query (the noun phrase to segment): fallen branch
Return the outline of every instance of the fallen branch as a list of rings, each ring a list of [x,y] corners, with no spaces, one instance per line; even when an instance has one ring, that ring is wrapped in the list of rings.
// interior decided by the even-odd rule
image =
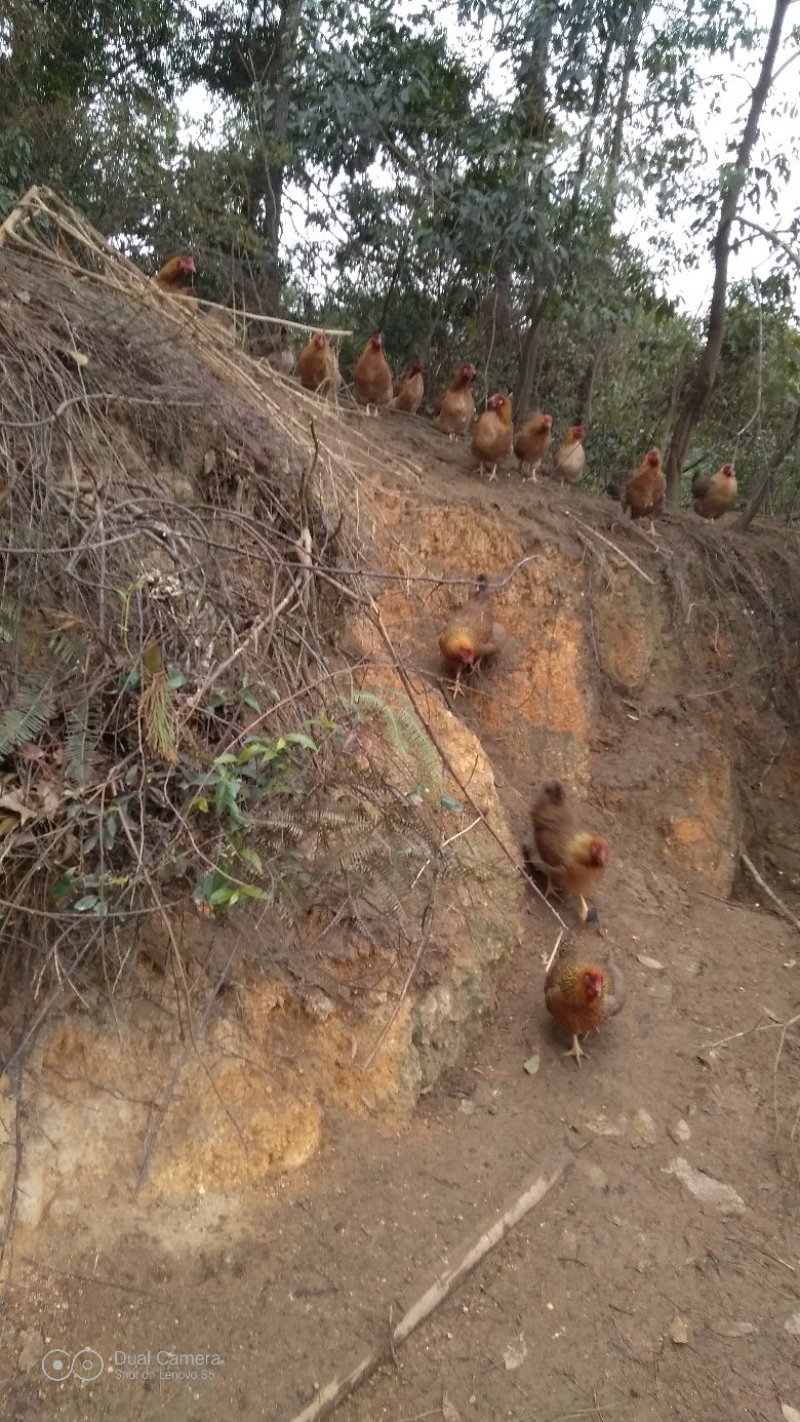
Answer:
[[[800,932],[800,921],[787,907],[767,884],[758,872],[750,859],[745,853],[741,851],[740,855],[741,861],[756,884],[774,905],[779,914]]]
[[[616,553],[641,577],[652,586],[656,586],[656,580],[649,575],[631,558],[609,539],[595,529],[586,524],[571,511],[564,509],[565,514],[588,533],[606,545]]]
[[[444,1302],[476,1266],[544,1197],[559,1180],[572,1162],[572,1156],[565,1153],[556,1162],[550,1171],[529,1176],[507,1204],[484,1226],[476,1239],[462,1245],[442,1259],[432,1275],[418,1281],[409,1291],[411,1300],[397,1324],[391,1328],[388,1338],[372,1348],[362,1351],[347,1370],[320,1388],[314,1401],[292,1418],[290,1422],[316,1422],[332,1413],[338,1405],[354,1392],[409,1335]]]

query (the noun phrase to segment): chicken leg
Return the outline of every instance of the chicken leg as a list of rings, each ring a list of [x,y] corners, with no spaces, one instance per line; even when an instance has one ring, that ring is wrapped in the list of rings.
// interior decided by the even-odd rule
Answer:
[[[578,1035],[573,1033],[572,1044],[571,1048],[563,1054],[568,1057],[574,1057],[580,1070],[582,1058],[588,1059],[588,1054],[581,1048]]]

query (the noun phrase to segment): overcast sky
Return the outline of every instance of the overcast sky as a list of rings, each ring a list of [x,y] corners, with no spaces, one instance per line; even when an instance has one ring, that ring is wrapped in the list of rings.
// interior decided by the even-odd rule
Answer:
[[[659,219],[655,192],[644,192],[620,210],[619,227],[646,251],[651,239],[667,234],[677,253],[671,270],[663,272],[663,283],[668,295],[680,303],[689,315],[703,317],[709,304],[714,270],[708,246],[713,230],[694,237],[690,227],[697,213],[691,209],[677,210],[670,220]],[[753,51],[719,56],[701,66],[701,82],[697,87],[696,116],[707,152],[706,175],[712,179],[731,156],[729,145],[738,143],[746,120],[751,93],[759,71],[763,53],[763,40]],[[800,46],[790,38],[788,25],[776,66],[777,76],[761,126],[760,150],[754,160],[773,170],[773,159],[783,153],[792,161],[792,148],[800,148],[800,125],[795,98],[800,88]],[[743,205],[740,211],[771,231],[786,229],[800,211],[797,181],[786,184],[775,174],[778,199],[775,207],[767,199],[758,213]],[[766,275],[776,263],[774,246],[758,236],[730,257],[729,280],[747,280]],[[187,132],[199,138],[201,125],[209,120],[208,94],[196,88],[185,97],[184,110]],[[291,247],[304,238],[300,195],[287,188],[283,237]],[[439,13],[441,23],[448,23],[448,9],[463,50],[486,52],[488,37],[455,25],[454,7],[443,5]],[[509,87],[507,58],[498,53],[497,69],[488,76],[492,91],[499,96]],[[634,116],[628,130],[628,142],[635,144],[635,111],[638,94],[636,77],[630,91]],[[398,9],[412,16],[417,8],[415,0],[401,0]],[[331,224],[331,249],[337,245],[343,230]],[[763,0],[753,0],[766,20],[772,7]],[[722,113],[713,113],[714,100],[721,100]],[[313,241],[320,246],[320,234],[315,230]],[[737,227],[737,235],[744,236],[745,230]]]

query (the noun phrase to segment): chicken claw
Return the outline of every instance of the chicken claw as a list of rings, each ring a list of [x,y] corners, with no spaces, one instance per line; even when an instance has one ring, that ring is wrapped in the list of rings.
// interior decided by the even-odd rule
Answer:
[[[490,482],[495,480],[497,476],[497,464],[493,465],[488,477],[489,481]]]
[[[573,1033],[572,1044],[570,1049],[563,1055],[575,1058],[579,1070],[580,1068],[582,1059],[588,1059],[588,1054],[581,1048],[578,1035]]]
[[[458,695],[463,693],[464,689],[461,683],[461,679],[463,667],[459,666],[457,670],[452,690],[452,693],[454,700]]]

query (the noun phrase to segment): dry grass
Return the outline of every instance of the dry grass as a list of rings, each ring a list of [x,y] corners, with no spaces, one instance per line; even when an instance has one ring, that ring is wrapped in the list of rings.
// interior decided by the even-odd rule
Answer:
[[[350,429],[318,400],[249,356],[192,300],[165,296],[52,192],[34,188],[0,229],[0,534],[3,558],[0,604],[0,928],[4,985],[30,983],[26,1042],[64,983],[75,989],[101,965],[111,991],[131,958],[131,930],[142,915],[159,914],[168,926],[178,999],[188,992],[169,913],[193,897],[200,911],[212,914],[250,897],[292,919],[323,899],[328,919],[349,916],[368,932],[370,914],[413,919],[416,898],[402,902],[392,878],[397,842],[405,843],[421,918],[444,835],[385,773],[374,722],[394,737],[412,780],[415,758],[439,768],[422,728],[396,706],[358,702],[356,669],[332,655],[330,636],[347,601],[369,606],[370,586],[360,574],[372,521],[371,495],[352,470],[353,447],[369,465],[371,423],[359,415]],[[334,572],[323,578],[303,572],[311,560]]]

